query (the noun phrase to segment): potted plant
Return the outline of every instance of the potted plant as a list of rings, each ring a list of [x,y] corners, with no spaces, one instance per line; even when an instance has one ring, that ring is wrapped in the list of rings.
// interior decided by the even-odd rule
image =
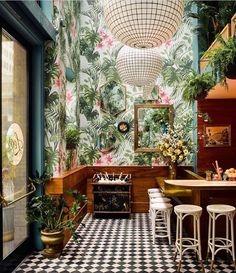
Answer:
[[[48,195],[36,196],[31,199],[27,204],[27,221],[30,223],[39,223],[41,228],[41,240],[46,246],[43,252],[43,256],[54,258],[59,256],[63,248],[64,232],[65,228],[66,229],[70,230],[74,239],[78,239],[78,235],[75,232],[79,220],[80,219],[76,220],[76,216],[80,208],[81,203],[86,202],[86,196],[75,190],[71,191],[68,191],[68,193],[72,198],[72,204],[73,205],[69,206],[62,195],[52,196]],[[37,184],[41,184],[38,182],[41,180],[37,180]],[[32,177],[30,181],[34,181]]]
[[[67,127],[66,134],[66,148],[69,149],[75,149],[79,143],[80,136],[80,132],[78,128],[74,127],[69,127],[68,129]]]
[[[209,51],[206,56],[209,60],[209,65],[211,66],[213,74],[214,80],[221,83],[222,85],[227,86],[226,82],[226,78],[235,79],[236,79],[236,38],[235,36],[231,37],[226,41],[220,36],[218,36],[217,39],[221,44],[220,48],[215,48]]]
[[[209,91],[214,87],[216,83],[211,73],[205,73],[199,74],[194,71],[192,71],[190,75],[187,79],[184,85],[182,99],[191,104],[193,104],[195,100],[199,99],[203,99],[207,96]]]

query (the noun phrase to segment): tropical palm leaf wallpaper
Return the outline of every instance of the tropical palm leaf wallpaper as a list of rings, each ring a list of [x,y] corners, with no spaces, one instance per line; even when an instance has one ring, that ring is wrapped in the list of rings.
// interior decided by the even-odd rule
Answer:
[[[179,30],[173,38],[160,47],[160,52],[165,62],[161,73],[156,82],[157,88],[149,87],[150,92],[144,96],[145,88],[126,85],[121,81],[116,69],[116,58],[122,44],[114,39],[105,25],[102,12],[102,0],[64,1],[54,0],[55,17],[54,22],[59,29],[57,41],[57,46],[50,45],[47,53],[48,57],[48,71],[45,78],[47,78],[45,118],[46,126],[46,135],[45,146],[48,168],[56,174],[63,172],[68,168],[66,161],[68,154],[65,145],[65,128],[70,125],[78,126],[80,130],[80,142],[72,168],[78,164],[95,165],[154,165],[163,164],[157,153],[134,153],[134,103],[150,103],[150,99],[157,104],[173,104],[175,109],[175,122],[183,122],[184,115],[187,123],[186,129],[191,136],[192,128],[192,109],[181,100],[182,94],[181,84],[190,71],[192,64],[192,32],[190,19],[186,15]],[[126,133],[122,133],[117,128],[117,124],[122,121],[128,122],[130,130]],[[106,138],[111,140],[112,149],[104,151],[101,147]],[[121,104],[121,100],[125,100],[125,110]],[[63,19],[64,25],[60,24],[60,19]],[[111,94],[107,94],[111,88]],[[126,93],[124,98],[123,89]]]

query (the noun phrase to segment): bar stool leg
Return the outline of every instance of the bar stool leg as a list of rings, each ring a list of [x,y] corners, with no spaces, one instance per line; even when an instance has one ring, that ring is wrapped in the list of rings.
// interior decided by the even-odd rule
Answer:
[[[179,237],[179,217],[177,214],[176,228],[176,242],[178,241]],[[174,262],[176,260],[177,252],[177,246],[174,248],[176,248],[174,256]],[[177,243],[174,244],[176,245]]]
[[[197,235],[196,237],[197,234],[196,233],[197,227],[196,229],[197,222],[196,218],[197,219],[195,215],[193,217],[193,237],[195,241],[197,239]],[[197,254],[198,256],[197,250],[196,248],[195,251],[194,249],[196,259],[198,259],[198,257]]]
[[[210,272],[212,272],[214,265],[215,248],[215,214],[213,211],[212,216],[212,220],[213,224],[212,231],[212,257],[211,261]]]
[[[226,215],[226,238],[228,244],[229,234],[229,217],[230,216]],[[229,251],[229,250],[227,249],[226,251],[228,255]]]
[[[234,219],[233,220],[234,216],[234,215],[232,216],[231,214],[230,218],[231,234],[232,249],[232,253],[233,263],[236,271],[236,265],[235,256],[235,252],[234,237],[234,221],[233,223]]]
[[[177,271],[180,272],[181,268],[182,260],[182,226],[183,224],[182,213],[180,213],[180,229],[179,233],[180,247],[180,255],[179,260],[178,267]]]
[[[209,245],[211,244],[209,244],[211,236],[211,228],[212,222],[211,224],[212,219],[210,214],[209,213],[209,217],[208,232],[208,245],[207,250],[206,261],[208,259],[210,251],[210,246]]]
[[[167,222],[167,227],[168,239],[170,245],[171,243],[171,235],[170,220],[171,210],[167,210],[166,212]]]
[[[151,220],[152,230],[153,240],[153,244],[155,244],[155,225],[156,213],[152,208],[151,211]]]
[[[200,264],[203,272],[205,272],[205,271],[202,260],[201,249],[201,243],[199,242],[201,242],[200,238],[201,240],[200,235],[200,219],[198,216],[197,223],[197,232],[198,248],[198,255]]]

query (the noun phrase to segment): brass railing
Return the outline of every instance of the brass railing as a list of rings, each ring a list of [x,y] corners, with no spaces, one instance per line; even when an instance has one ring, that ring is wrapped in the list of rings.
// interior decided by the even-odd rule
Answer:
[[[14,200],[9,202],[10,201],[7,201],[0,193],[0,204],[2,207],[6,207],[11,205],[25,198],[30,195],[36,191],[36,188],[33,183],[29,184],[28,187],[30,187],[30,191],[23,195],[19,197]]]

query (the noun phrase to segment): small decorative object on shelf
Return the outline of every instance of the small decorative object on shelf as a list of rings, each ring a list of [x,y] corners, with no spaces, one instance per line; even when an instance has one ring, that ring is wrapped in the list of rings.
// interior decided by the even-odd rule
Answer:
[[[119,175],[114,173],[110,174],[106,173],[98,173],[93,176],[93,212],[94,216],[99,214],[114,215],[112,214],[126,215],[130,216],[131,212],[131,174],[123,174],[122,171]]]
[[[205,171],[206,175],[206,179],[207,181],[211,181],[212,179],[212,173],[214,173],[210,170],[206,170],[208,171]]]

